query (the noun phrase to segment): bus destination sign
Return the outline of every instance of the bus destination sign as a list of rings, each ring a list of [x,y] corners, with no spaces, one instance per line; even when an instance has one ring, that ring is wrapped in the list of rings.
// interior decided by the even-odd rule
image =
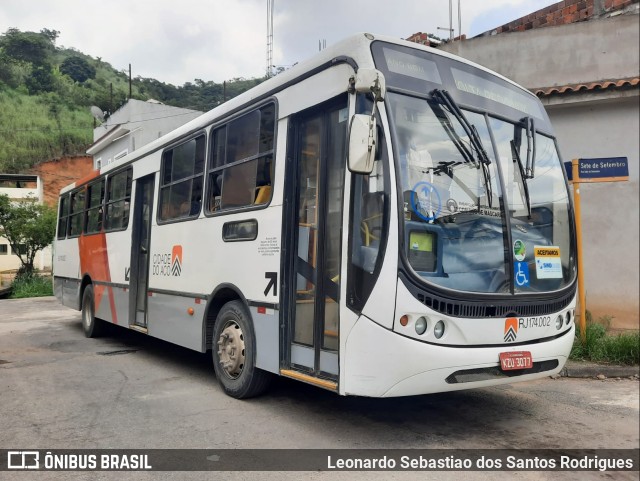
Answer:
[[[578,159],[579,182],[600,182],[623,181],[628,180],[629,173],[628,166],[628,161],[627,157],[613,157],[609,158],[602,158]],[[572,181],[573,174],[572,169],[572,162],[564,162],[568,180]]]

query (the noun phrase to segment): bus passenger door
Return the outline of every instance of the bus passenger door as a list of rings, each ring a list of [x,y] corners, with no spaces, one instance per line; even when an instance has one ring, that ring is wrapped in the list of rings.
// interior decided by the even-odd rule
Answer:
[[[130,310],[129,314],[130,324],[143,328],[147,327],[146,309],[149,268],[149,254],[155,174],[151,174],[136,180],[136,191],[134,203],[130,269]]]
[[[289,146],[287,174],[287,190],[289,209],[285,209],[284,224],[290,226],[288,239],[290,244],[286,285],[292,286],[286,297],[284,355],[285,374],[304,375],[334,382],[338,379],[339,324],[341,251],[345,166],[345,147],[348,120],[346,95],[341,101],[331,103],[296,116],[292,121],[292,141]]]

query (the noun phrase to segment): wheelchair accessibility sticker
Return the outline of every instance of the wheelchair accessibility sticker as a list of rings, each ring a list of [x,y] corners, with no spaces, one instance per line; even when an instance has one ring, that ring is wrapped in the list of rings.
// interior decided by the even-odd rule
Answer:
[[[530,278],[528,263],[524,262],[514,262],[514,275],[515,283],[517,287],[528,287]]]

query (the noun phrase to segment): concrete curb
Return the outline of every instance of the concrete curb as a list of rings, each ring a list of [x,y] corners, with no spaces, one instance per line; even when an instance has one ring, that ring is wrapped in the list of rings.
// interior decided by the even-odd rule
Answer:
[[[599,379],[614,378],[633,378],[638,379],[640,376],[640,366],[605,365],[588,362],[568,361],[559,374],[561,377],[580,378],[595,378]]]

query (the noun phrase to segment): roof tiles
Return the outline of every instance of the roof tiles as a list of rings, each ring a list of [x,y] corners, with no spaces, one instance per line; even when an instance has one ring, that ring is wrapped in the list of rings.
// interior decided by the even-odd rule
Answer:
[[[633,77],[631,78],[613,80],[605,80],[594,82],[571,84],[559,86],[536,88],[530,89],[539,97],[545,97],[557,94],[562,94],[584,92],[596,92],[609,89],[611,90],[637,87],[640,83],[640,77]]]

